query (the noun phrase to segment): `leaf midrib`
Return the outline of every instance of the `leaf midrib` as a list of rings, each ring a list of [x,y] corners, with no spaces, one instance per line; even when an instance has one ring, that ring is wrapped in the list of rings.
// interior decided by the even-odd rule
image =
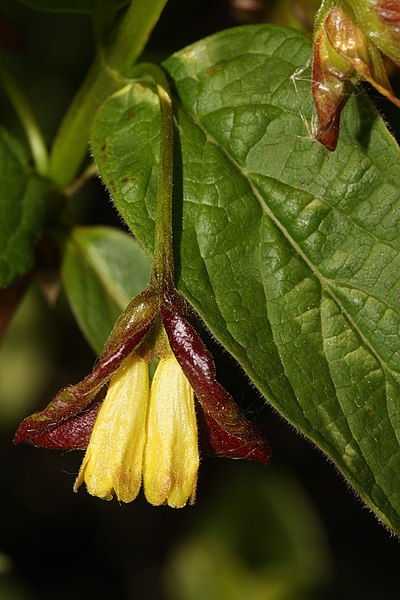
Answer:
[[[246,177],[247,173],[233,158],[226,150],[203,125],[201,121],[188,111],[181,101],[175,95],[174,100],[175,106],[178,102],[180,109],[194,126],[198,128],[208,142],[218,148],[223,154],[227,161],[231,164],[248,186],[253,196],[258,202],[264,212],[282,233],[295,251],[303,260],[320,283],[321,289],[328,293],[340,308],[342,313],[347,319],[356,333],[380,365],[383,371],[391,374],[396,380],[400,382],[400,375],[388,366],[377,350],[366,337],[354,321],[339,299],[330,287],[327,281],[315,266],[301,249],[298,244],[288,232],[284,225],[275,215],[266,203],[256,187],[250,179]],[[280,181],[272,177],[263,175],[264,178],[280,184]],[[176,126],[180,127],[178,121]]]
[[[256,187],[248,177],[246,177],[247,173],[204,127],[199,119],[198,121],[179,103],[181,109],[190,120],[203,134],[208,142],[217,147],[248,185],[253,195],[260,205],[263,211],[264,215],[268,216],[281,232],[310,269],[319,282],[321,287],[321,298],[324,291],[334,300],[353,329],[380,365],[384,372],[389,372],[398,381],[400,381],[400,377],[397,373],[392,371],[382,358],[374,347],[354,322],[351,316],[342,304],[328,284],[328,282],[303,252],[297,243],[288,232],[286,228],[276,216],[266,203]],[[369,464],[365,459],[358,440],[353,436],[353,441],[355,441],[359,450],[359,455],[370,472],[372,474]],[[352,480],[354,476],[348,471],[346,463],[342,463],[342,467],[343,471],[348,473],[349,478]],[[375,486],[377,486],[385,498],[387,498],[387,494],[375,480]],[[280,183],[276,178],[262,176],[275,182]],[[347,417],[340,404],[341,411],[347,423]],[[286,374],[286,370],[284,362],[282,363]],[[351,432],[352,428],[348,425]],[[390,422],[389,414],[387,415]]]

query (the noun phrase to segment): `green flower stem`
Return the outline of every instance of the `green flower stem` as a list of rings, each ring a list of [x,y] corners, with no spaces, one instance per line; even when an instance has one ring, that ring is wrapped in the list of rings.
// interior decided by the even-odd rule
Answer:
[[[153,280],[159,284],[160,288],[174,286],[172,223],[173,157],[173,137],[174,129],[172,103],[169,91],[165,86],[156,85],[160,100],[161,120],[159,175],[158,179],[157,200],[153,265]]]
[[[111,47],[106,54],[103,63],[100,59],[96,60],[71,105],[62,123],[56,138],[51,152],[49,174],[50,178],[57,184],[62,187],[68,186],[76,176],[87,151],[88,143],[88,131],[94,115],[96,111],[109,95],[116,91],[126,83],[125,78],[130,76],[132,67],[142,52],[154,27],[158,20],[167,0],[133,0],[122,22]]]
[[[0,78],[3,84],[5,90],[19,118],[25,132],[31,151],[36,170],[41,175],[46,175],[48,167],[48,155],[46,145],[42,133],[33,113],[30,105],[11,73],[4,63],[0,60]]]
[[[159,97],[161,122],[160,137],[159,174],[158,178],[153,266],[150,284],[161,292],[174,288],[173,234],[172,229],[173,168],[174,130],[172,100],[168,81],[163,71],[157,66],[153,64],[140,64],[135,70],[135,76],[148,77],[156,84],[157,92]]]

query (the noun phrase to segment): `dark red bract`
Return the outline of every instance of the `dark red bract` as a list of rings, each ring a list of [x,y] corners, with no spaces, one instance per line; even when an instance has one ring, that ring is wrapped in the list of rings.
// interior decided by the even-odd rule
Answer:
[[[103,354],[91,373],[79,383],[62,389],[45,409],[26,418],[19,427],[15,437],[15,443],[31,443],[38,446],[63,449],[86,449],[103,396],[104,387],[126,357],[135,351],[151,328],[157,316],[161,318],[171,348],[194,392],[199,404],[201,433],[200,437],[207,451],[219,456],[256,460],[266,464],[269,460],[270,451],[266,440],[256,428],[248,422],[228,392],[217,382],[214,361],[196,331],[183,315],[187,303],[178,295],[165,293],[162,303],[157,302],[157,296],[150,289],[134,299],[117,322],[105,346]]]

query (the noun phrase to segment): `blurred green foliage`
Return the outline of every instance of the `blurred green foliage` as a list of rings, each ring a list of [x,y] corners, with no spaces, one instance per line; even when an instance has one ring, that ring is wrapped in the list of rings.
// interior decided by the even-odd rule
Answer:
[[[268,478],[260,470],[238,464],[235,478],[224,478],[211,503],[200,517],[195,532],[190,533],[173,551],[167,563],[167,579],[171,600],[271,600],[300,600],[309,596],[313,589],[329,579],[329,555],[321,526],[313,508],[296,481],[282,470],[270,472]]]
[[[52,369],[51,353],[52,349],[51,336],[43,335],[49,328],[43,301],[37,289],[32,288],[22,301],[12,321],[2,340],[0,348],[0,418],[1,428],[12,427],[28,412],[34,408],[35,402],[45,392]]]

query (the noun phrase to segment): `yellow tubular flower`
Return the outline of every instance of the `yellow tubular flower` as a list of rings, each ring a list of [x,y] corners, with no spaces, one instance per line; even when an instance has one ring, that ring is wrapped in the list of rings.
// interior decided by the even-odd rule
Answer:
[[[166,503],[171,507],[178,508],[194,503],[195,498],[199,460],[196,419],[194,401],[194,392],[175,357],[172,353],[169,357],[160,360],[151,387],[143,471],[144,490],[147,500],[154,505],[160,505]]]
[[[205,447],[215,455],[256,460],[266,464],[270,455],[269,445],[258,430],[248,423],[230,395],[217,381],[213,359],[194,329],[181,313],[186,308],[174,291],[170,298],[165,290],[161,292],[150,288],[132,301],[117,323],[98,362],[91,373],[77,384],[63,388],[42,412],[33,414],[22,422],[15,436],[15,443],[27,442],[46,447],[64,449],[87,449],[74,488],[75,492],[83,482],[91,495],[110,500],[115,496],[121,502],[131,502],[138,496],[143,476],[144,494],[150,503],[156,506],[166,504],[176,509],[194,503],[199,465],[198,438],[194,394],[197,398],[205,428]],[[150,389],[147,361],[153,356],[160,358]],[[108,391],[103,401],[99,393],[108,383]]]
[[[107,394],[97,417],[82,465],[74,487],[75,492],[84,481],[90,494],[110,501],[114,494],[121,502],[130,502],[135,499],[140,489],[145,438],[146,419],[149,391],[148,364],[131,355],[111,378]]]

